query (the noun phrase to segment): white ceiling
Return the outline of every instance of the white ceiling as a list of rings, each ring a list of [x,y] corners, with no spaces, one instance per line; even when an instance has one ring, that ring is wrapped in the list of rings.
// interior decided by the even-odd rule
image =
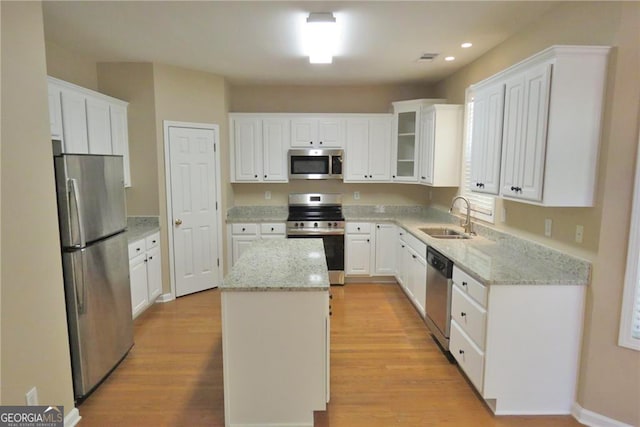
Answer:
[[[231,83],[297,84],[383,84],[436,82],[474,60],[554,7],[558,2],[412,1],[193,1],[44,1],[45,38],[61,46],[100,61],[161,62],[225,76]],[[331,65],[311,65],[303,54],[298,32],[308,13],[333,11],[343,31],[341,51]],[[431,63],[417,63],[417,57],[426,52],[441,54]],[[475,45],[469,49],[462,49],[459,44],[468,40]],[[445,62],[444,57],[450,55],[457,57],[454,62]]]

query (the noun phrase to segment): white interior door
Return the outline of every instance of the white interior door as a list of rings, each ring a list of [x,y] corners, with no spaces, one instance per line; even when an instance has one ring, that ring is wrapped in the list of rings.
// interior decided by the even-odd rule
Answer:
[[[168,131],[168,145],[170,153],[170,175],[171,201],[173,220],[170,224],[173,229],[173,266],[176,296],[181,296],[218,286],[219,270],[218,236],[216,212],[216,201],[217,177],[216,164],[215,133],[214,129],[169,126]]]

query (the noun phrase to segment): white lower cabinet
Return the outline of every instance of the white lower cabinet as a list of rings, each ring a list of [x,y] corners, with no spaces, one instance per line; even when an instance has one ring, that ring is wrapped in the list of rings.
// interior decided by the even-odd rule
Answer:
[[[395,256],[396,264],[396,279],[409,299],[416,308],[421,316],[425,317],[426,289],[426,245],[421,241],[409,233],[405,229],[400,228],[397,234],[396,247],[398,251]]]
[[[229,230],[231,246],[231,266],[233,266],[245,251],[256,239],[286,238],[286,227],[285,223],[235,223],[229,225],[228,230]]]
[[[159,241],[159,232],[152,235],[129,244],[129,261],[132,313],[132,317],[135,318],[150,306],[162,292],[161,259]]]
[[[396,272],[396,242],[397,228],[394,224],[388,223],[377,223],[375,226],[375,244],[374,248],[375,252],[374,261],[374,271],[375,275],[388,275],[393,276]]]
[[[557,285],[494,285],[486,287],[455,265],[453,275],[454,286],[451,311],[452,315],[450,342],[450,351],[466,375],[496,415],[522,414],[569,414],[574,400],[578,368],[585,286]]]
[[[371,274],[371,268],[373,253],[375,247],[372,243],[371,227],[371,223],[346,223],[345,250],[345,275],[362,275],[367,276]]]

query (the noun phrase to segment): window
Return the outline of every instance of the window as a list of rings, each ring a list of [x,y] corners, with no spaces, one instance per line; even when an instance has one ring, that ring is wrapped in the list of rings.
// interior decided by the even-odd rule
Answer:
[[[471,186],[471,148],[473,125],[473,98],[469,96],[469,91],[467,91],[467,99],[465,113],[465,126],[463,150],[463,161],[460,194],[468,199],[471,205],[471,217],[492,223],[495,223],[495,197],[478,193],[475,193],[470,190]]]
[[[636,164],[636,172],[633,201],[627,258],[627,263],[624,288],[619,341],[619,345],[640,351],[640,140]]]

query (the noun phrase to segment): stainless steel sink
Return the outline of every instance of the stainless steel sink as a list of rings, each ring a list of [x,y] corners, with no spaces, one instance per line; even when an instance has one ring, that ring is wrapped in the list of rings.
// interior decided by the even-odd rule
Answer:
[[[422,228],[419,228],[420,231],[434,238],[443,239],[468,239],[472,237],[470,236],[449,228],[439,227],[426,227]]]

